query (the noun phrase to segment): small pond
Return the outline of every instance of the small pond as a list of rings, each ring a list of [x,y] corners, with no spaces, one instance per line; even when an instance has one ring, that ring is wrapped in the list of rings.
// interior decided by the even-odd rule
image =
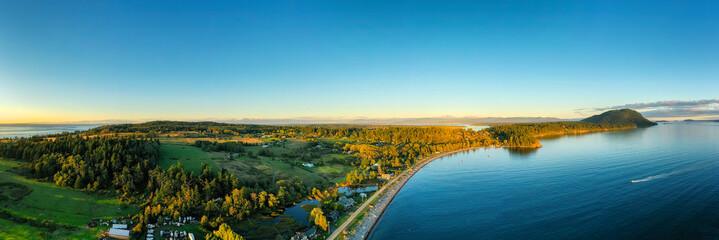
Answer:
[[[297,222],[304,225],[309,225],[309,221],[307,219],[307,215],[310,213],[306,211],[300,206],[308,204],[314,205],[318,205],[321,203],[315,199],[309,199],[311,200],[306,200],[294,205],[295,206],[289,207],[284,209],[283,215],[289,215]],[[270,225],[280,223],[281,216],[273,218],[273,221],[263,221],[259,223],[262,225]]]

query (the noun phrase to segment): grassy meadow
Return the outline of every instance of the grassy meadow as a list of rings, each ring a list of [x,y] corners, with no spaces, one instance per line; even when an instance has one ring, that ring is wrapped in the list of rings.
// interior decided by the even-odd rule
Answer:
[[[0,183],[9,183],[31,189],[30,193],[16,200],[10,199],[0,200],[0,209],[4,210],[15,216],[30,219],[44,220],[68,225],[77,228],[77,230],[68,230],[60,227],[55,233],[43,235],[37,235],[41,232],[47,232],[44,228],[35,227],[25,224],[16,224],[7,219],[0,218],[1,223],[8,223],[0,225],[0,239],[40,239],[44,238],[57,239],[89,239],[96,238],[101,233],[99,228],[90,229],[85,226],[93,217],[108,219],[133,214],[138,211],[137,207],[124,205],[118,200],[112,197],[78,191],[60,187],[52,183],[38,182],[8,171],[0,172]],[[17,165],[18,162],[0,158],[0,166]]]
[[[43,239],[38,233],[46,230],[42,228],[38,228],[23,224],[17,224],[11,221],[6,219],[0,218],[0,239],[13,240],[26,240]]]
[[[158,164],[161,168],[167,169],[173,165],[175,165],[180,161],[185,169],[185,170],[200,173],[201,169],[201,163],[205,163],[214,169],[219,169],[217,165],[212,159],[212,156],[216,158],[220,156],[213,156],[199,148],[193,146],[185,145],[163,144],[160,147],[160,157]]]
[[[0,158],[0,173],[10,169],[21,164],[21,162],[16,161],[8,159],[2,158]]]
[[[307,147],[307,140],[290,139],[270,147],[256,146],[245,146],[245,152],[236,157],[230,158],[228,152],[205,152],[201,149],[187,144],[197,140],[216,141],[220,142],[220,139],[199,139],[189,140],[183,137],[163,137],[160,149],[160,156],[159,165],[166,169],[180,161],[186,170],[200,173],[202,161],[215,170],[226,169],[240,178],[249,179],[254,179],[260,176],[273,176],[277,179],[285,179],[297,176],[304,182],[312,186],[334,182],[343,177],[352,170],[351,166],[329,162],[333,159],[343,159],[349,156],[337,153],[329,154],[322,154],[320,158],[312,159],[308,162],[316,163],[321,160],[328,164],[315,167],[305,167],[297,164],[297,160],[283,157],[283,155],[304,151]],[[271,156],[259,156],[260,151],[269,151]],[[250,140],[259,141],[256,137]],[[246,141],[250,141],[246,138],[240,138]]]

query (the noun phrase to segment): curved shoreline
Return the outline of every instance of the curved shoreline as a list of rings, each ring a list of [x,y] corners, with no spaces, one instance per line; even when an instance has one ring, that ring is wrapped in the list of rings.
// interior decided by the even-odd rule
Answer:
[[[375,205],[372,205],[372,209],[367,211],[375,210],[379,212],[365,214],[358,225],[355,229],[355,234],[346,237],[349,239],[366,239],[374,228],[377,222],[396,195],[410,178],[427,164],[442,157],[461,152],[483,148],[495,148],[498,146],[484,146],[480,147],[466,148],[438,154],[439,155],[432,155],[421,160],[415,164],[412,168],[405,171],[391,182],[386,185],[387,187],[386,191],[380,193],[378,197]],[[372,201],[370,198],[366,201]],[[369,226],[361,226],[369,224]]]

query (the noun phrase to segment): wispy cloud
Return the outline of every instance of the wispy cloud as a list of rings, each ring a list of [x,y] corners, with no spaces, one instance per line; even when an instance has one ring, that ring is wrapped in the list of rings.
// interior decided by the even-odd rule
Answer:
[[[669,100],[653,102],[635,103],[620,105],[605,107],[588,108],[575,110],[576,113],[585,115],[589,112],[594,112],[628,108],[636,110],[642,113],[645,117],[656,118],[673,118],[684,117],[688,118],[695,117],[719,117],[719,99],[705,99],[703,100]]]
[[[605,107],[595,108],[596,111],[603,111],[615,109],[621,109],[628,108],[638,110],[643,110],[653,108],[684,108],[682,109],[691,108],[703,107],[715,104],[719,104],[719,99],[706,99],[704,100],[669,100],[653,102],[637,103],[628,104],[609,107]]]
[[[654,110],[646,111],[642,112],[643,116],[650,118],[677,118],[684,117],[689,118],[693,117],[714,116],[719,116],[719,109],[711,110],[689,109],[672,109],[670,110]]]

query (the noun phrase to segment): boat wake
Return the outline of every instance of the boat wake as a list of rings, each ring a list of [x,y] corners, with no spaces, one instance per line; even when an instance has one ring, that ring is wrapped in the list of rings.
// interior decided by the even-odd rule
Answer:
[[[699,168],[687,169],[683,169],[672,171],[667,173],[663,173],[636,180],[631,180],[631,183],[636,183],[649,181],[653,180],[658,179],[685,174],[693,172],[705,170],[713,168],[719,167],[719,164],[715,164],[717,165],[712,165],[704,167]]]
[[[665,174],[660,174],[652,176],[647,177],[642,179],[635,180],[631,180],[631,183],[635,183],[642,182],[650,181],[656,179],[664,178],[669,176],[668,174],[664,173]]]

